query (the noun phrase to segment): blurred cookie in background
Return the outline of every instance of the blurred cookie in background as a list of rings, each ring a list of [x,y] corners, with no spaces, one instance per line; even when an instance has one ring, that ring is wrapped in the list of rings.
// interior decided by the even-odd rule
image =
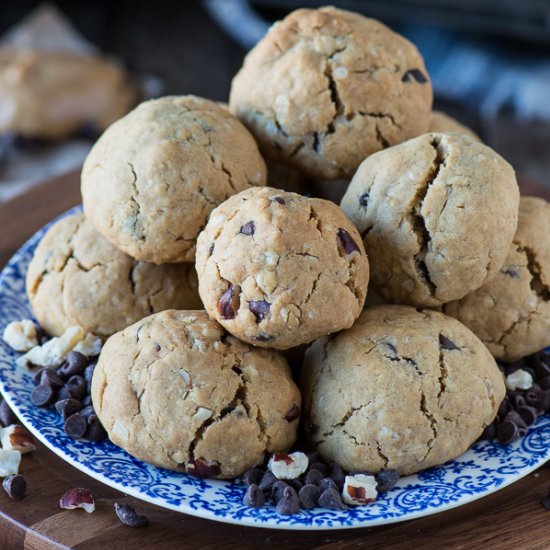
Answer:
[[[479,136],[466,126],[462,124],[452,117],[441,111],[434,110],[431,115],[429,132],[436,132],[441,133],[454,132],[466,135],[476,141],[482,142]]]

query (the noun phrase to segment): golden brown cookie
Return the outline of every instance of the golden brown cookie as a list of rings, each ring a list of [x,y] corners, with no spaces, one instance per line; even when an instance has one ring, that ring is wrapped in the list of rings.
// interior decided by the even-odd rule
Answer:
[[[97,230],[119,248],[136,259],[158,264],[194,261],[196,237],[204,226],[212,209],[232,195],[251,186],[264,185],[266,180],[266,168],[253,137],[238,120],[215,102],[193,96],[172,96],[145,102],[109,128],[95,145],[84,163],[81,188],[85,213]]]
[[[379,22],[348,11],[325,7],[317,10],[305,9],[296,10],[272,27],[265,37],[248,54],[242,68],[233,80],[230,98],[230,108],[250,129],[268,158],[293,164],[311,176],[322,179],[349,179],[367,155],[426,132],[428,128],[432,102],[432,87],[422,58],[414,45]]]
[[[304,419],[307,436],[325,461],[336,462],[344,469],[377,472],[385,468],[397,469],[402,474],[409,474],[440,464],[461,454],[480,436],[484,428],[491,423],[505,394],[504,379],[492,356],[479,339],[461,323],[438,312],[417,310],[406,306],[378,306],[364,311],[352,328],[334,336],[319,339],[307,350],[302,375]]]
[[[104,346],[93,375],[92,390],[93,405],[111,440],[137,458],[161,467],[193,473],[202,477],[234,478],[263,461],[265,452],[287,451],[295,441],[300,413],[300,393],[293,381],[287,364],[282,355],[270,350],[255,349],[230,336],[203,311],[178,311],[170,310],[146,318],[109,338]]]
[[[44,236],[35,251],[27,272],[27,293],[36,319],[49,334],[59,336],[69,327],[76,325],[98,336],[107,337],[146,316],[169,308],[194,309],[202,306],[198,295],[196,274],[193,264],[183,264],[158,266],[137,261],[119,250],[95,231],[81,212],[63,218],[54,224]]]
[[[507,255],[517,224],[519,190],[512,167],[492,149],[463,135],[429,133],[368,157],[357,171],[340,205],[361,233],[371,261],[373,289],[390,302],[420,306],[436,306],[462,297],[478,288],[497,274]]]
[[[506,361],[512,362],[550,345],[550,204],[543,199],[532,197],[521,197],[518,224],[512,245],[507,258],[497,275],[477,290],[458,301],[444,305],[445,313],[457,318],[472,330],[486,345],[496,358]]]
[[[309,342],[316,338],[351,326],[363,307],[367,290],[369,274],[368,261],[359,234],[337,205],[321,199],[313,199],[271,188],[253,188],[232,197],[213,211],[206,227],[198,238],[196,264],[199,281],[199,291],[207,312],[235,336],[254,345],[278,349],[285,349]]]
[[[450,116],[440,111],[433,111],[430,120],[429,132],[445,133],[452,132],[459,133],[467,136],[476,141],[482,141],[477,134],[476,134],[469,128],[459,122]]]

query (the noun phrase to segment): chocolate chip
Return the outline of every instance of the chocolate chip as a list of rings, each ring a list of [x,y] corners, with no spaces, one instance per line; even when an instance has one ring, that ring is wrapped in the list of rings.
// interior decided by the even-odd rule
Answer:
[[[300,407],[296,404],[294,404],[285,415],[283,418],[289,422],[291,422],[299,418],[300,416]]]
[[[500,443],[505,444],[511,443],[513,441],[517,438],[519,434],[517,425],[511,422],[504,422],[497,426],[497,438]]]
[[[271,489],[271,499],[273,504],[277,504],[282,497],[283,499],[283,493],[285,488],[289,487],[289,484],[281,480],[277,480],[273,485]]]
[[[74,398],[70,393],[68,387],[64,386],[58,390],[56,400],[58,401],[70,398]]]
[[[493,422],[484,428],[484,430],[480,438],[481,439],[493,440],[496,436],[497,430],[496,424],[497,423]]]
[[[441,333],[439,335],[439,343],[442,349],[447,350],[459,350],[460,348],[453,342],[447,337]]]
[[[317,486],[324,478],[324,475],[318,470],[313,469],[308,472],[305,477],[305,484],[308,485],[313,485]]]
[[[537,408],[541,408],[541,400],[542,402],[541,393],[530,390],[525,392],[525,401],[527,405]]]
[[[120,521],[125,525],[131,527],[142,527],[148,525],[149,521],[145,516],[139,515],[136,512],[134,508],[128,505],[124,504],[115,503],[114,505],[115,511]]]
[[[80,410],[80,415],[87,419],[92,415],[95,415],[95,411],[94,410],[93,405],[89,405],[89,406],[82,408],[81,412]]]
[[[91,381],[93,376],[94,371],[96,366],[96,363],[92,363],[87,366],[84,370],[84,371],[83,375],[86,381]]]
[[[232,367],[233,372],[234,372],[240,376],[242,374],[242,370],[239,368],[235,366]]]
[[[154,347],[156,352],[160,352],[161,351],[161,347],[160,344],[156,343],[155,343]]]
[[[306,424],[306,431],[309,432],[310,436],[314,437],[315,436],[319,434],[320,428],[319,426],[311,422],[310,422]]]
[[[523,419],[515,410],[511,410],[506,416],[503,421],[504,422],[511,422],[515,424],[520,428],[524,428],[527,426],[526,425]]]
[[[107,436],[106,432],[101,423],[95,414],[89,416],[87,420],[88,427],[84,437],[91,442],[98,442],[103,440]]]
[[[423,84],[428,82],[427,78],[421,70],[416,68],[405,72],[401,80],[404,82],[415,82]]]
[[[270,200],[277,202],[278,204],[285,205],[286,203],[286,202],[282,197],[276,196],[278,197],[274,197]]]
[[[303,485],[300,481],[298,478],[294,479],[286,480],[286,483],[293,488],[297,492],[301,489]]]
[[[338,242],[338,246],[340,250],[340,253],[351,254],[355,252],[361,253],[357,244],[351,236],[345,229],[339,228],[337,232]]]
[[[0,423],[5,427],[14,424],[18,422],[16,417],[5,400],[1,397],[0,406]]]
[[[539,379],[538,382],[542,389],[549,389],[550,387],[550,376],[546,376],[544,377]]]
[[[519,278],[520,276],[519,270],[516,267],[512,266],[508,266],[506,269],[502,270],[502,273],[510,277],[515,278]]]
[[[378,492],[386,492],[392,489],[398,481],[400,476],[398,471],[393,469],[382,469],[376,476],[377,486],[376,488]]]
[[[83,408],[88,406],[92,405],[92,399],[91,395],[87,394],[88,395],[85,395],[81,402]]]
[[[259,323],[264,320],[265,316],[269,313],[271,304],[266,301],[249,301],[249,310],[254,314],[256,319],[256,323]]]
[[[72,375],[66,383],[65,386],[68,390],[70,396],[76,399],[82,399],[86,393],[86,381],[82,376],[78,375]]]
[[[232,284],[230,284],[226,291],[221,296],[218,302],[218,307],[217,305],[218,312],[223,319],[230,320],[235,318],[240,305],[239,291],[239,287]]]
[[[369,193],[363,193],[359,198],[359,204],[364,207],[367,207],[369,198],[370,198]]]
[[[240,232],[241,233],[249,236],[254,235],[255,231],[255,225],[253,221],[250,221],[245,224],[241,227]]]
[[[537,418],[537,412],[535,408],[527,406],[517,408],[517,414],[521,417],[524,422],[526,426],[530,426],[536,422]]]
[[[284,489],[283,494],[279,501],[277,503],[276,509],[279,514],[284,515],[293,515],[299,512],[300,506],[298,496],[293,488],[288,486]]]
[[[540,402],[540,407],[542,410],[546,412],[550,412],[550,389],[544,389],[540,394],[541,397]]]
[[[209,249],[208,256],[209,257],[211,257],[213,253],[215,248],[215,244],[213,243],[212,243]]]
[[[67,362],[59,368],[60,373],[68,377],[75,375],[82,374],[89,362],[88,358],[82,354],[76,351],[71,351],[67,356]]]
[[[505,399],[501,402],[499,406],[498,413],[497,413],[500,417],[504,418],[506,415],[511,409],[511,404],[507,397],[505,397]]]
[[[273,336],[268,335],[264,334],[258,334],[260,335],[253,336],[252,339],[258,341],[263,342],[267,342],[273,340]]]
[[[266,492],[271,490],[273,486],[273,485],[277,480],[277,479],[271,471],[266,471],[263,476],[259,485],[260,489]]]
[[[310,466],[315,463],[322,461],[318,452],[308,452],[310,453],[306,453],[306,455],[308,459],[308,465]]]
[[[341,497],[338,491],[332,487],[330,487],[321,492],[318,502],[319,506],[324,508],[345,510],[347,508],[342,501]]]
[[[262,507],[265,503],[265,497],[263,491],[255,484],[250,484],[243,498],[243,504],[250,507],[257,508]]]
[[[41,377],[44,372],[49,369],[44,368],[40,368],[33,376],[33,381],[35,386],[39,385],[41,382]]]
[[[54,402],[55,398],[55,392],[53,388],[49,385],[44,384],[40,384],[34,388],[31,394],[31,402],[36,406],[40,407],[44,407],[48,406]]]
[[[87,422],[85,418],[78,413],[75,413],[67,418],[64,424],[64,430],[67,435],[72,438],[77,439],[82,438],[85,434],[87,430]]]
[[[254,468],[249,470],[244,473],[242,479],[245,484],[250,485],[254,484],[255,485],[259,485],[264,474],[264,471],[259,468]]]
[[[187,464],[187,472],[192,475],[196,477],[203,478],[212,478],[220,474],[221,471],[219,463],[216,461],[209,461],[203,457],[199,457],[190,463]]]
[[[301,506],[305,509],[311,509],[317,506],[321,492],[319,488],[315,485],[311,484],[306,484],[299,490],[298,495]]]
[[[327,477],[328,473],[328,466],[325,464],[321,462],[317,462],[310,465],[309,468],[310,471],[315,470],[319,471],[323,476],[323,477]]]
[[[342,469],[339,465],[335,463],[331,463],[329,466],[329,476],[335,483],[339,490],[341,490],[344,484],[345,480],[345,475]]]
[[[510,393],[510,395],[511,405],[516,408],[517,408],[528,405],[527,404],[526,400],[523,394],[519,392],[517,393]]]
[[[19,474],[16,474],[5,477],[3,481],[3,487],[6,492],[11,499],[15,500],[19,500],[23,499],[26,493],[27,484],[25,478]]]
[[[332,488],[336,491],[338,491],[338,488],[335,482],[331,478],[327,477],[324,477],[318,484],[319,489],[323,492],[328,488]]]
[[[62,415],[64,419],[67,419],[68,417],[81,410],[82,406],[81,402],[73,398],[68,398],[56,402],[55,407],[58,413]]]
[[[42,372],[39,385],[43,384],[51,386],[54,390],[60,388],[64,385],[64,381],[54,370],[50,369],[46,369]]]

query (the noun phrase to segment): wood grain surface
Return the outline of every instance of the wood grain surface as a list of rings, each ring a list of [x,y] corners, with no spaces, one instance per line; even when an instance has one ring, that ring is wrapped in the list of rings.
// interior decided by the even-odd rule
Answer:
[[[24,549],[45,550],[68,548],[89,549],[115,548],[119,550],[158,548],[163,550],[187,548],[200,549],[241,549],[274,548],[341,550],[362,548],[402,550],[417,549],[464,549],[541,550],[550,548],[550,512],[541,507],[541,500],[550,487],[550,468],[545,467],[493,495],[453,510],[413,521],[368,529],[307,532],[247,528],[208,521],[166,510],[126,496],[94,480],[70,466],[43,446],[39,444],[36,452],[23,457],[21,472],[27,480],[28,492],[24,500],[18,502],[10,500],[4,491],[0,490],[0,550]],[[20,245],[36,230],[57,215],[79,202],[78,174],[72,173],[44,184],[0,207],[0,265],[4,264]],[[97,508],[92,515],[81,510],[66,511],[58,507],[59,498],[66,490],[76,486],[88,487],[96,494]],[[148,527],[136,529],[123,526],[118,520],[113,509],[114,502],[127,502],[151,520]],[[524,184],[522,192],[549,197],[549,191],[533,184]]]

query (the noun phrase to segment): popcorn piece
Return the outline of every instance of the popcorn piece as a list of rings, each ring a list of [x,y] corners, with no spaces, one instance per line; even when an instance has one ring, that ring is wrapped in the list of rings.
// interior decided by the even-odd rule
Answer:
[[[83,339],[79,342],[75,346],[72,351],[76,351],[88,357],[94,357],[100,354],[103,344],[102,340],[91,333],[87,333]]]
[[[376,487],[377,487],[377,482],[374,476],[362,474],[358,474],[354,475],[346,475],[344,485],[342,492],[342,500],[349,505],[362,505],[375,501],[378,494]]]
[[[295,479],[307,470],[308,464],[309,462],[307,456],[301,452],[295,452],[290,454],[282,453],[274,453],[270,459],[268,464],[268,468],[274,475],[277,479]]]
[[[0,477],[5,477],[19,473],[18,471],[21,459],[21,452],[14,450],[4,449],[0,449]]]
[[[512,391],[520,389],[521,390],[527,390],[531,388],[533,384],[533,378],[531,374],[524,370],[520,369],[507,376],[505,382],[507,389]]]
[[[30,320],[26,319],[19,321],[12,321],[6,326],[3,335],[4,341],[14,350],[18,352],[26,352],[28,351],[38,344],[37,334],[35,324]]]
[[[0,441],[3,449],[8,450],[15,450],[23,454],[34,451],[36,448],[34,441],[30,433],[22,425],[14,424],[0,429]]]

